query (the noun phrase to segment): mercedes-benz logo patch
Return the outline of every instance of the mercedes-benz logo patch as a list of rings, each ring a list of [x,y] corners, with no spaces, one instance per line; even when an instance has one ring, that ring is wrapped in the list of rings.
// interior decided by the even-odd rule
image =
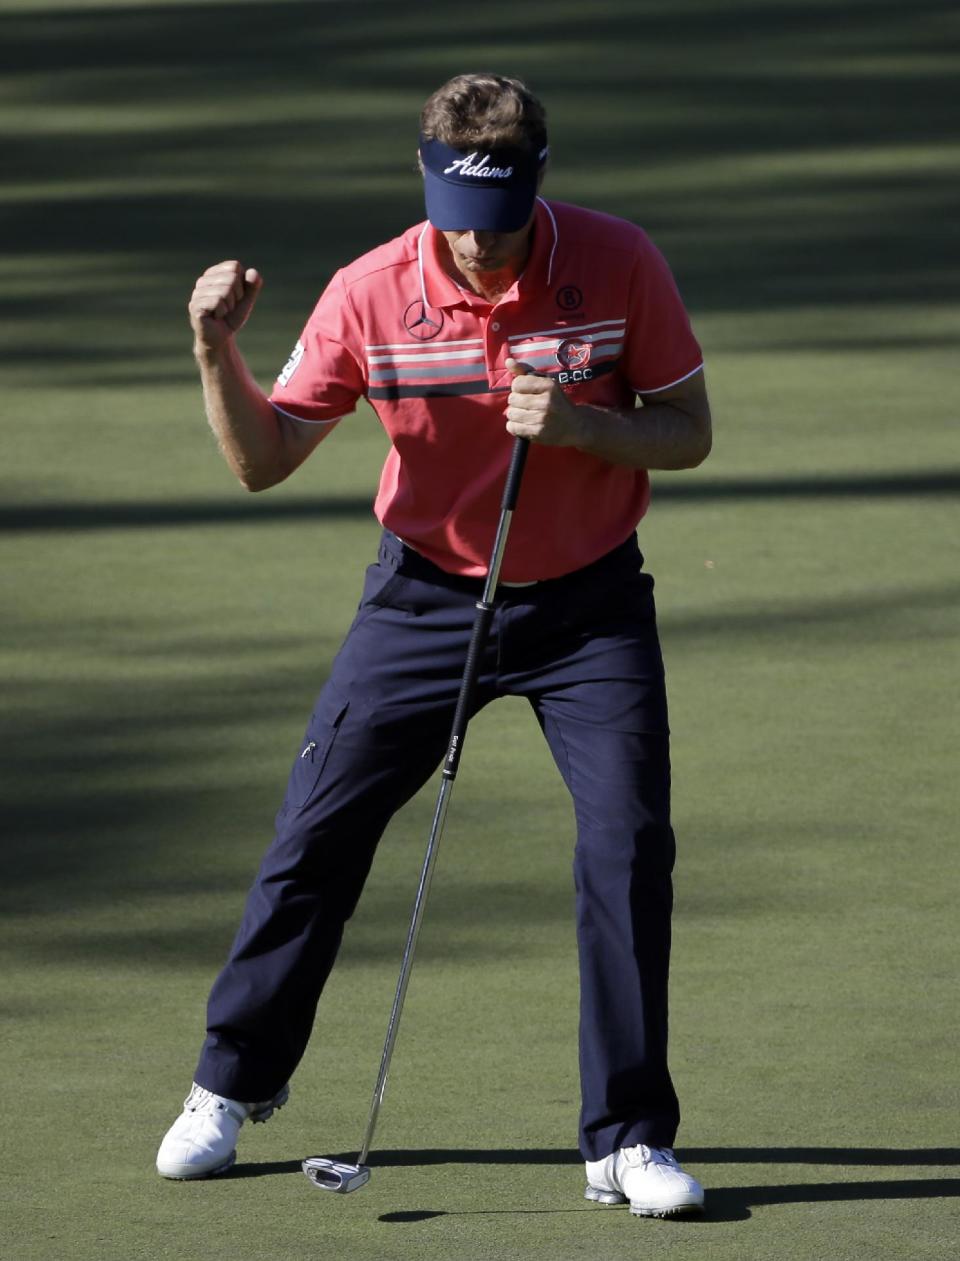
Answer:
[[[443,311],[439,309],[429,310],[421,298],[410,303],[404,313],[403,322],[408,333],[416,339],[425,341],[435,338],[440,332],[443,326],[444,318]]]
[[[581,290],[575,286],[569,285],[561,287],[557,292],[556,297],[557,305],[562,309],[568,311],[573,311],[579,309],[583,303],[583,296]]]

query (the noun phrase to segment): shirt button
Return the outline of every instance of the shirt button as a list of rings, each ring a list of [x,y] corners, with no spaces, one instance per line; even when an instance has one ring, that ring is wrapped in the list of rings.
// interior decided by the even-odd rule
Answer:
[[[499,332],[501,327],[500,323],[495,321],[491,326],[494,332]]]

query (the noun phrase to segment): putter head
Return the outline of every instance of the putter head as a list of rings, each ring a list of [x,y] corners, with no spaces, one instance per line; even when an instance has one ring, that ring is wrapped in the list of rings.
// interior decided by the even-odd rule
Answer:
[[[302,1169],[304,1173],[317,1188],[340,1193],[349,1193],[362,1187],[370,1180],[371,1170],[367,1165],[349,1164],[335,1159],[313,1156],[303,1160]]]

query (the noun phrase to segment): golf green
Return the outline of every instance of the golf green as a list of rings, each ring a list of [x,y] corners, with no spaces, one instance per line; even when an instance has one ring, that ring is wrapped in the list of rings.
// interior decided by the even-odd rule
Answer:
[[[0,247],[0,352],[5,370],[0,517],[3,853],[4,1255],[15,1261],[516,1259],[665,1255],[678,1261],[952,1261],[960,1238],[956,979],[958,562],[956,402],[957,14],[952,2],[711,0],[491,3],[469,13],[439,5],[11,0],[0,19],[3,241]],[[470,726],[365,1190],[343,1198],[314,1191],[298,1170],[304,1155],[355,1152],[362,1136],[436,790],[434,781],[390,825],[284,1111],[243,1133],[235,1171],[209,1183],[165,1183],[152,1170],[156,1147],[190,1085],[208,986],[229,945],[314,695],[349,622],[379,533],[370,508],[386,438],[365,406],[287,483],[263,496],[244,495],[223,466],[203,419],[184,309],[196,273],[223,257],[259,266],[267,283],[242,346],[263,385],[277,372],[332,269],[422,217],[414,157],[418,105],[450,73],[488,67],[525,76],[549,107],[553,162],[546,193],[640,221],[670,258],[706,352],[717,439],[698,471],[658,475],[640,543],[654,576],[671,692],[677,862],[671,1058],[684,1112],[678,1152],[708,1191],[703,1219],[660,1223],[585,1202],[577,1150],[576,980],[569,801],[528,708],[502,700]]]

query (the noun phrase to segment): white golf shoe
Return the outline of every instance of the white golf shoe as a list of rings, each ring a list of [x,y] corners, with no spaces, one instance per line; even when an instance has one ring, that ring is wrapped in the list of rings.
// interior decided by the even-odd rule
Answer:
[[[289,1096],[289,1087],[285,1086],[273,1099],[258,1103],[244,1103],[217,1095],[194,1083],[180,1115],[165,1135],[157,1154],[156,1167],[160,1176],[178,1180],[210,1177],[224,1172],[232,1166],[236,1158],[236,1137],[242,1125],[247,1118],[255,1123],[265,1121],[286,1102]]]
[[[704,1192],[699,1183],[681,1169],[671,1149],[639,1145],[620,1149],[602,1160],[586,1163],[587,1186],[584,1198],[604,1204],[622,1204],[629,1201],[631,1213],[641,1216],[664,1217],[701,1212],[704,1202]]]

